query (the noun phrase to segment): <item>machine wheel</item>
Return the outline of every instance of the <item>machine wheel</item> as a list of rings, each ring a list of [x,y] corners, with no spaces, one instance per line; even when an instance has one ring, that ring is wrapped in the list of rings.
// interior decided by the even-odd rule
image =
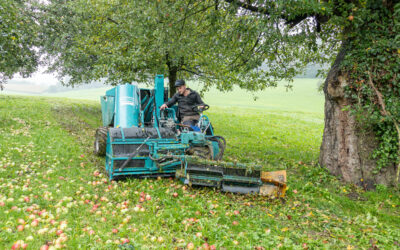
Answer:
[[[218,142],[219,148],[219,152],[217,156],[216,155],[215,160],[219,161],[222,160],[223,155],[226,147],[226,141],[224,137],[220,136],[212,136],[214,137],[210,137],[209,140],[216,141]]]
[[[106,147],[107,139],[108,127],[101,127],[96,130],[94,146],[94,153],[99,156],[105,156],[106,154]]]

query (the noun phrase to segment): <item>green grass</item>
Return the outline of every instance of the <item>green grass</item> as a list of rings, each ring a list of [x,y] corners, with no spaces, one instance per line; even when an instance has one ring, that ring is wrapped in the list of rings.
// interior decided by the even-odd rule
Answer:
[[[293,89],[288,89],[285,87],[286,83],[282,82],[275,88],[269,88],[263,91],[254,93],[247,92],[235,87],[233,91],[224,93],[213,90],[205,93],[204,101],[212,106],[229,107],[254,108],[281,111],[290,111],[323,114],[323,106],[324,100],[323,93],[318,92],[318,84],[322,80],[316,79],[299,79],[294,80]],[[254,97],[258,98],[254,101]]]
[[[21,240],[28,244],[28,249],[36,249],[45,244],[60,245],[70,249],[117,249],[123,238],[130,240],[130,244],[139,249],[158,248],[186,248],[190,242],[197,248],[205,244],[214,245],[219,249],[244,248],[250,249],[254,247],[296,249],[307,248],[368,248],[376,246],[385,249],[399,248],[400,229],[400,193],[396,190],[379,186],[377,190],[366,192],[351,185],[345,185],[317,165],[323,126],[323,117],[316,107],[294,105],[298,97],[280,102],[282,106],[260,107],[245,100],[233,100],[229,97],[219,106],[214,104],[207,114],[211,119],[217,134],[224,136],[228,144],[224,159],[259,163],[266,169],[287,169],[289,189],[285,198],[271,200],[264,197],[226,194],[213,189],[184,187],[177,179],[131,179],[110,183],[104,174],[104,159],[92,155],[92,149],[94,130],[101,125],[99,102],[56,98],[6,96],[2,94],[0,100],[0,249],[10,248],[16,241]],[[142,192],[152,198],[143,202],[139,201]],[[319,94],[314,92],[314,105],[318,102]],[[22,231],[18,231],[18,225],[25,225]],[[240,97],[240,93],[233,92],[233,96]],[[57,230],[62,230],[62,234],[57,236]],[[176,191],[179,197],[171,196]],[[34,220],[39,220],[36,227]]]
[[[72,90],[63,92],[49,93],[45,93],[41,96],[56,97],[64,97],[66,98],[77,99],[92,100],[100,102],[100,96],[104,95],[107,90],[111,88],[112,87],[106,87],[102,88],[84,89],[82,89]]]
[[[322,132],[322,121],[318,119],[318,115],[311,115],[305,116],[304,113],[285,112],[281,113],[264,111],[259,109],[229,108],[218,108],[211,108],[207,113],[214,125],[216,134],[222,134],[227,140],[227,149],[225,153],[225,157],[230,160],[238,160],[246,162],[252,162],[256,161],[265,166],[271,166],[275,167],[288,166],[301,161],[313,164],[318,158]]]

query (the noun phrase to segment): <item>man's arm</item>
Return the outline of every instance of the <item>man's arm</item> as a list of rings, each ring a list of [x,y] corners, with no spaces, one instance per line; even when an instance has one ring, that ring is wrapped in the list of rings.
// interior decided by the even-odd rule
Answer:
[[[177,101],[178,99],[177,100],[177,95],[175,94],[170,100],[163,104],[160,108],[162,110],[169,107],[173,106]]]
[[[196,105],[205,105],[205,104],[201,98],[199,93],[196,92]]]

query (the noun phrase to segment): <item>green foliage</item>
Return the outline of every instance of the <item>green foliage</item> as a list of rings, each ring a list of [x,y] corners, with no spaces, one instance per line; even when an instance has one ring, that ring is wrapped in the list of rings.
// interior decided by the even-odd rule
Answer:
[[[38,63],[38,54],[34,48],[37,43],[38,27],[34,11],[35,0],[2,0],[0,3],[0,85],[13,77],[14,74],[19,73],[24,77],[28,76],[36,70]]]
[[[399,142],[397,139],[397,132],[394,127],[392,121],[387,121],[376,124],[375,128],[377,137],[380,143],[378,148],[374,152],[372,156],[375,159],[377,159],[377,166],[375,171],[378,172],[381,168],[386,167],[393,163],[398,162],[399,158],[398,151],[398,146]]]
[[[207,112],[219,134],[225,136],[228,141],[227,159],[246,160],[263,163],[265,158],[272,159],[271,169],[287,169],[289,190],[285,199],[269,200],[264,197],[248,195],[233,195],[206,188],[185,188],[178,180],[162,179],[128,179],[115,182],[108,182],[104,173],[104,158],[95,157],[92,153],[94,130],[102,124],[99,102],[92,102],[51,98],[3,96],[0,100],[0,146],[0,248],[8,249],[19,239],[28,244],[28,249],[38,249],[47,242],[56,247],[64,246],[69,249],[117,249],[122,243],[122,239],[130,239],[129,245],[137,249],[160,248],[166,249],[187,247],[191,241],[196,249],[206,243],[217,248],[237,249],[252,249],[256,247],[293,249],[310,248],[364,248],[375,247],[385,249],[396,248],[400,234],[398,229],[400,198],[399,191],[379,185],[376,192],[366,192],[351,185],[344,185],[322,168],[313,164],[318,159],[318,149],[321,139],[322,121],[315,123],[304,123],[302,119],[311,120],[310,114],[281,112],[274,114],[263,113],[263,120],[271,122],[263,127],[261,119],[246,130],[254,117],[246,113],[247,109],[211,109]],[[262,150],[258,150],[257,136],[269,137]],[[286,145],[284,135],[289,133],[292,140]],[[26,225],[21,232],[17,230],[17,225]],[[140,198],[147,195],[151,198],[141,202]],[[300,130],[295,129],[295,123],[303,125]],[[238,125],[227,127],[233,121]],[[276,133],[276,139],[272,138],[271,133]],[[274,156],[268,152],[280,152]],[[39,225],[32,224],[36,218]],[[306,158],[304,162],[297,161]]]
[[[337,46],[326,43],[318,44],[317,39],[332,40],[332,34],[320,36],[315,32],[314,23],[310,20],[293,29],[284,28],[281,17],[283,11],[298,13],[304,12],[327,13],[329,6],[308,0],[307,4],[283,1],[280,5],[272,4],[270,16],[243,12],[233,4],[228,4],[223,1],[190,1],[186,0],[172,1],[81,1],[52,1],[42,9],[43,43],[43,50],[47,55],[51,70],[56,71],[72,85],[105,78],[107,82],[112,84],[135,81],[143,82],[150,81],[155,74],[161,73],[172,79],[181,78],[198,80],[206,90],[213,85],[222,90],[231,90],[233,85],[253,91],[276,85],[277,80],[286,79],[290,80],[296,75],[303,72],[306,65],[311,62],[324,63],[333,58],[331,51]],[[326,30],[333,29],[328,24]]]
[[[373,158],[377,159],[377,171],[382,168],[399,161],[399,143],[395,126],[394,121],[398,123],[400,119],[400,43],[398,35],[400,31],[399,21],[400,19],[400,3],[393,6],[387,6],[376,1],[361,1],[356,5],[348,5],[348,16],[353,16],[352,20],[349,20],[344,27],[347,31],[345,35],[346,43],[346,57],[342,65],[343,71],[348,72],[351,80],[347,88],[347,96],[351,98],[354,102],[353,113],[363,118],[360,120],[365,127],[369,127],[374,131],[379,142],[379,146],[373,154]],[[383,110],[382,105],[379,101],[377,91],[382,94],[385,110]],[[369,72],[371,75],[371,83],[369,80]],[[374,90],[370,83],[378,90]]]

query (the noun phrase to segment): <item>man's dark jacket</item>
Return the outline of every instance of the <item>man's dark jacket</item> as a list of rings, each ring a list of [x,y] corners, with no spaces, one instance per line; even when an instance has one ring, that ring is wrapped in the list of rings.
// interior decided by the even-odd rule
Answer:
[[[192,110],[193,106],[198,105],[204,105],[204,103],[201,98],[199,94],[195,91],[188,88],[186,88],[190,90],[190,94],[188,96],[180,95],[179,93],[175,93],[173,97],[167,102],[165,103],[169,108],[177,102],[178,102],[178,115],[181,119],[185,116],[189,116],[198,115],[198,112],[196,112]]]

